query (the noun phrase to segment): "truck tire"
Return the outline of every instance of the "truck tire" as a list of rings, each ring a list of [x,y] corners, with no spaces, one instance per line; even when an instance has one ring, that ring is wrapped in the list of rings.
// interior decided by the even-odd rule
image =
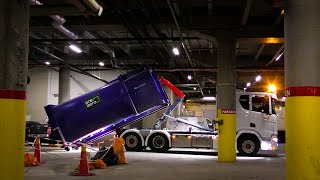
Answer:
[[[258,138],[254,135],[246,134],[248,135],[242,135],[238,138],[237,143],[237,147],[239,154],[239,155],[248,156],[255,156],[258,152],[260,149],[260,142]]]
[[[125,147],[127,151],[141,151],[142,149],[142,141],[140,137],[137,133],[131,132],[126,134],[123,137],[123,138],[125,142]]]
[[[152,135],[151,135],[149,139],[148,145],[152,151],[157,152],[167,152],[169,148],[169,142],[168,138],[163,134],[157,133]]]

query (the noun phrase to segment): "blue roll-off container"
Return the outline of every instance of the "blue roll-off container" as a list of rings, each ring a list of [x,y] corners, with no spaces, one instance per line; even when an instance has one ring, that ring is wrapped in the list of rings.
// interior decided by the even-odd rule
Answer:
[[[165,92],[162,87],[154,71],[148,67],[144,67],[120,76],[106,85],[100,88],[68,101],[59,105],[49,105],[45,107],[45,109],[49,119],[49,125],[54,129],[60,129],[60,133],[66,142],[91,142],[98,139],[120,127],[130,124],[167,107],[170,103]],[[58,130],[55,130],[52,135],[57,137]]]

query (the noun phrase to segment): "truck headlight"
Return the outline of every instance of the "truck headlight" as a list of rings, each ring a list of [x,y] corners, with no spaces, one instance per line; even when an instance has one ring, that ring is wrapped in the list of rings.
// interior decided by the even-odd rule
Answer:
[[[278,138],[275,136],[274,135],[271,139],[271,141],[278,143]]]

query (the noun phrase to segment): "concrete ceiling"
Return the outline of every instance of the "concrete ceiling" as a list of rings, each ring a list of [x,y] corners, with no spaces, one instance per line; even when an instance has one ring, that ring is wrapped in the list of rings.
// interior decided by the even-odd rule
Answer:
[[[40,0],[32,3],[30,13],[30,39],[29,68],[44,66],[44,61],[50,61],[52,68],[57,68],[67,62],[79,72],[94,69],[108,70],[117,68],[123,70],[135,68],[146,64],[156,69],[159,73],[180,86],[191,97],[200,97],[204,94],[215,94],[215,88],[217,64],[217,48],[219,43],[216,39],[223,33],[236,38],[237,81],[237,88],[243,89],[249,81],[254,82],[255,76],[259,74],[263,77],[261,82],[253,84],[249,91],[264,91],[267,83],[276,83],[280,88],[280,95],[284,87],[283,56],[276,60],[283,51],[283,11],[284,1],[274,0],[158,0],[96,0],[104,8],[100,17],[84,0]],[[68,47],[72,43],[81,48],[83,52],[79,54],[72,52]],[[53,19],[53,15],[58,15],[66,20],[63,24],[57,24]],[[176,46],[180,51],[180,56],[175,56],[171,50]],[[98,65],[101,60],[106,64],[103,68]],[[192,80],[186,79],[189,74],[194,76]],[[60,25],[64,27],[64,32],[56,26]],[[182,42],[187,50],[183,50]],[[69,31],[68,36],[65,30]]]

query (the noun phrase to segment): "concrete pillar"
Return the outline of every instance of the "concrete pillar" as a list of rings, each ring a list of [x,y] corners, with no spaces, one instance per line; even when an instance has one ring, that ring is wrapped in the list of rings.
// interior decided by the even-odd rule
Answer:
[[[288,0],[285,12],[285,24],[284,28],[285,46],[285,65],[286,87],[286,96],[287,94],[286,104],[286,179],[290,179],[300,180],[304,179],[313,180],[320,179],[320,145],[318,136],[320,131],[320,114],[319,110],[320,104],[320,53],[319,49],[320,35],[320,0]]]
[[[218,55],[217,92],[217,102],[218,116],[218,120],[223,120],[223,125],[219,125],[218,148],[218,162],[232,162],[236,161],[235,136],[236,138],[236,105],[235,101],[236,97],[236,62],[235,49],[236,51],[235,39],[225,36],[219,39]]]
[[[70,99],[70,69],[65,67],[61,67],[59,70],[59,95],[58,104],[64,103]]]
[[[13,0],[8,1],[0,1],[0,84],[0,131],[1,143],[0,154],[2,155],[0,167],[1,171],[0,175],[0,179],[7,179],[24,180],[24,144],[25,130],[26,108],[26,100],[27,70],[28,50],[29,28],[29,1]]]

